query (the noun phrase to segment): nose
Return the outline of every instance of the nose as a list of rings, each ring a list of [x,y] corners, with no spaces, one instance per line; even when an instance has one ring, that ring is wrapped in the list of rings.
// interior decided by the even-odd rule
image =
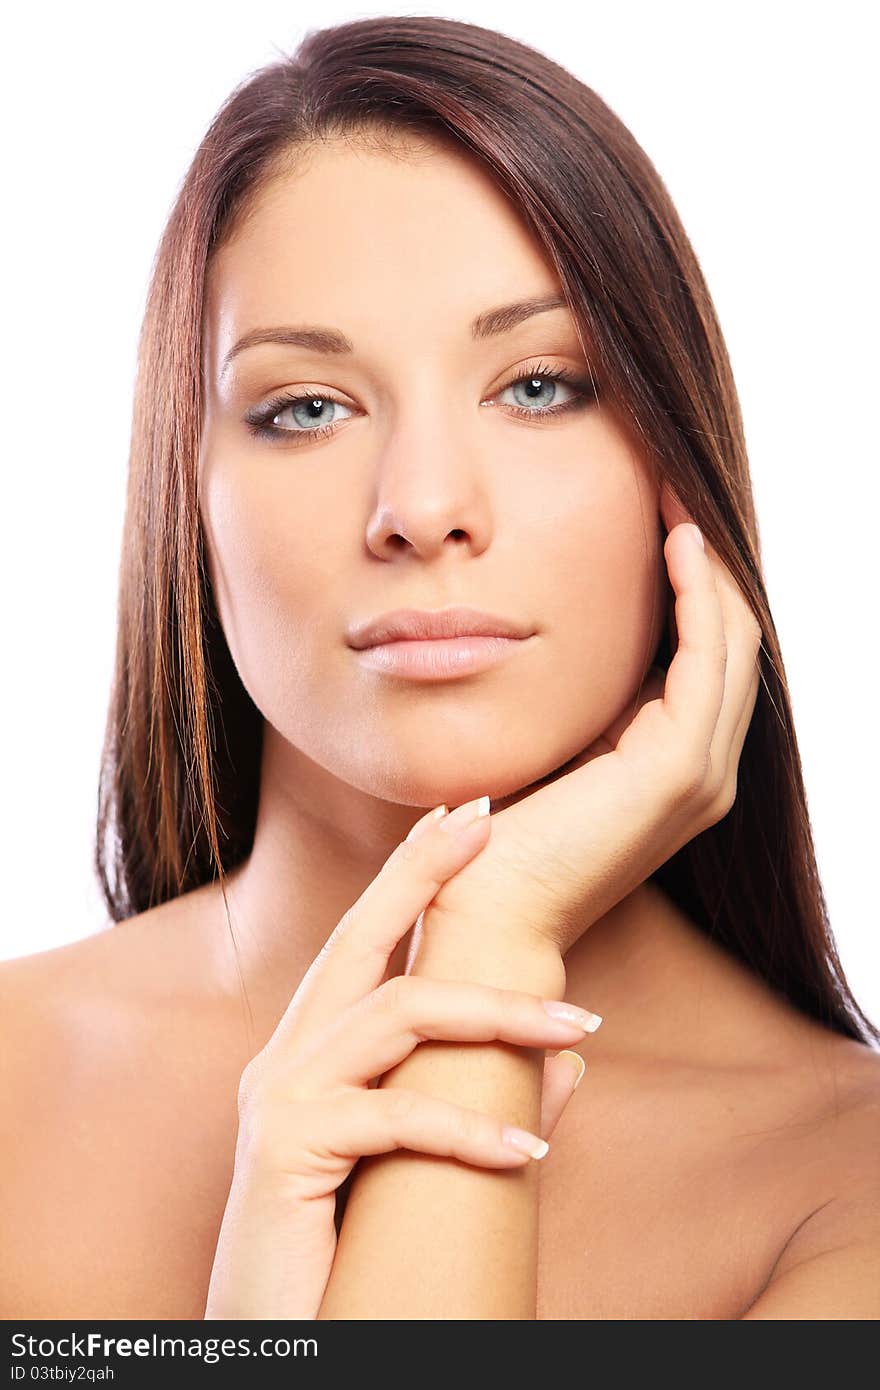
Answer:
[[[492,522],[486,478],[473,442],[463,440],[461,431],[426,422],[423,416],[422,421],[399,429],[394,440],[389,440],[377,464],[375,502],[366,526],[366,543],[373,554],[385,560],[412,553],[430,561],[451,548],[478,555],[490,543]]]

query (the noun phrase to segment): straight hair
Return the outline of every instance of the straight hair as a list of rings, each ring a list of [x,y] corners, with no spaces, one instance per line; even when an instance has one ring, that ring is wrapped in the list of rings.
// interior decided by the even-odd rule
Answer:
[[[116,657],[99,781],[95,867],[111,920],[117,923],[220,877],[225,902],[225,876],[252,848],[259,792],[263,718],[242,685],[219,623],[205,559],[197,476],[204,391],[202,356],[206,274],[213,254],[231,237],[262,191],[314,142],[342,137],[443,139],[477,161],[520,210],[555,269],[579,333],[597,362],[603,393],[616,404],[740,587],[762,630],[759,692],[739,763],[736,800],[726,816],[687,843],[651,876],[687,917],[805,1015],[838,1033],[873,1047],[880,1037],[851,992],[839,960],[819,877],[786,676],[765,586],[741,412],[723,336],[697,259],[659,174],[630,131],[595,92],[541,52],[493,30],[445,18],[388,15],[309,32],[295,52],[259,69],[234,89],[214,117],[181,183],[153,262],[139,344],[119,582]],[[655,660],[666,667],[673,653],[668,629]]]

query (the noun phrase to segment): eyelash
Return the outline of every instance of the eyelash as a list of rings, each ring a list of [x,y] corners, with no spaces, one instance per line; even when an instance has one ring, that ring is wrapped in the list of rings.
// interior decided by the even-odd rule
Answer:
[[[299,403],[317,400],[346,404],[327,392],[278,395],[256,410],[248,413],[245,418],[248,429],[254,437],[275,443],[293,440],[299,443],[311,442],[334,433],[345,420],[305,430],[292,430],[279,428],[268,423],[282,410]],[[573,399],[560,405],[531,410],[517,406],[504,406],[505,410],[512,411],[521,418],[542,420],[551,417],[556,417],[568,411],[583,409],[597,400],[597,388],[592,380],[585,379],[564,368],[553,368],[541,363],[528,367],[499,388],[499,394],[511,386],[535,379],[543,381],[560,381],[569,386],[577,393]]]

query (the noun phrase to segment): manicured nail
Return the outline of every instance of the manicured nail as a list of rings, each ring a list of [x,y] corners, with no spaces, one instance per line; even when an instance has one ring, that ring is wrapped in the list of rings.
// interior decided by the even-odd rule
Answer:
[[[503,1141],[519,1151],[524,1152],[534,1159],[542,1159],[549,1150],[549,1145],[546,1140],[541,1139],[527,1131],[513,1126],[504,1126],[502,1133]]]
[[[576,1089],[583,1077],[586,1068],[585,1059],[575,1052],[570,1050],[565,1050],[556,1055],[572,1059],[576,1070],[576,1075],[573,1081],[572,1090]]]
[[[478,819],[489,815],[490,807],[490,797],[483,796],[478,799],[467,802],[458,807],[442,820],[440,827],[441,831],[451,833],[462,830]]]
[[[595,1032],[602,1022],[602,1016],[583,1009],[564,1001],[542,1000],[543,1006],[546,1012],[553,1017],[580,1027],[586,1032]]]
[[[693,524],[689,524],[689,529],[692,534],[694,540],[700,547],[700,548],[705,550],[704,540],[700,528]]]

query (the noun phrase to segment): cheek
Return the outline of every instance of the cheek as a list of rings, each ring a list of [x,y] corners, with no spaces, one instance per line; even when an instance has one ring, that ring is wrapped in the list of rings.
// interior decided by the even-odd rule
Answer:
[[[580,512],[573,512],[557,541],[548,575],[553,588],[544,609],[547,616],[546,651],[554,688],[559,732],[570,742],[582,746],[592,741],[610,724],[634,693],[653,659],[666,621],[665,567],[652,492],[643,486],[640,492],[634,485],[594,495]]]
[[[288,488],[283,498],[263,481],[244,484],[240,476],[216,466],[203,482],[201,514],[207,564],[218,614],[237,672],[252,700],[267,719],[290,736],[290,720],[295,713],[306,714],[321,672],[314,667],[335,635],[324,630],[327,619],[327,592],[339,564],[326,523],[318,527],[293,507]]]

